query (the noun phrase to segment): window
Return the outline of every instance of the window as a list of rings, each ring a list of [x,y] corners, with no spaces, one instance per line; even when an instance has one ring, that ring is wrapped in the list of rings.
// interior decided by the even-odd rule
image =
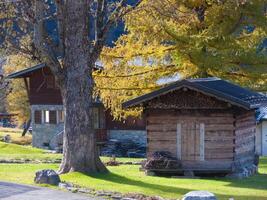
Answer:
[[[57,124],[57,112],[55,111],[49,111],[49,123],[52,124]]]
[[[55,111],[44,110],[43,113],[43,123],[50,124],[57,124],[57,112]]]
[[[35,112],[34,110],[34,120],[35,124],[41,124],[42,122],[42,112],[40,110],[36,110]]]
[[[50,122],[50,118],[49,111],[45,110],[44,113],[44,121],[45,123],[49,123]]]
[[[58,122],[60,123],[64,123],[65,119],[65,115],[63,110],[59,110],[58,113]]]

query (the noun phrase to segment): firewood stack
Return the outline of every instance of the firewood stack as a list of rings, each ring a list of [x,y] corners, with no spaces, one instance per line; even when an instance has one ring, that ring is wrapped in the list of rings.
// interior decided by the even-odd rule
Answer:
[[[147,161],[144,166],[144,169],[176,169],[181,167],[181,163],[177,158],[173,157],[171,153],[167,151],[158,151],[154,152],[151,158],[147,160]]]

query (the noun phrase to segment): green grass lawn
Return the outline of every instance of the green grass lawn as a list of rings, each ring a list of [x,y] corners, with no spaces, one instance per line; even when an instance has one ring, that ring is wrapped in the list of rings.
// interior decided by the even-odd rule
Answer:
[[[267,158],[261,158],[259,170],[259,174],[249,178],[241,180],[233,180],[224,178],[190,179],[178,179],[162,177],[153,177],[145,176],[144,173],[139,171],[139,166],[131,165],[123,165],[115,167],[109,167],[110,173],[106,174],[101,174],[87,175],[79,173],[73,173],[60,176],[63,181],[71,182],[78,185],[99,190],[116,191],[124,193],[140,193],[148,195],[157,195],[168,198],[178,198],[189,191],[194,190],[207,190],[216,194],[221,199],[228,199],[233,196],[237,200],[267,200]],[[34,176],[36,171],[44,169],[57,169],[59,164],[0,164],[0,180],[28,184],[34,184],[33,182]],[[0,142],[0,159],[20,159],[43,160],[61,159],[62,154],[48,154],[46,151],[28,146],[24,146],[13,144],[8,144]],[[129,161],[139,161],[143,159],[117,158],[118,161],[126,162]],[[106,157],[100,158],[105,162],[110,159]]]
[[[1,142],[0,143],[0,160],[4,160],[19,159],[17,160],[24,159],[35,160],[44,161],[53,160],[62,158],[62,154],[58,154],[48,153],[45,150],[31,147],[32,146],[24,146],[13,144],[9,144]],[[144,159],[136,158],[116,158],[117,161],[122,162],[129,162],[127,161],[137,162],[142,160]],[[110,160],[110,158],[108,157],[101,157],[101,161],[106,162]]]
[[[17,160],[24,159],[44,161],[49,161],[62,158],[62,154],[58,154],[48,153],[45,150],[31,147],[32,146],[24,146],[13,144],[9,144],[1,142],[0,143],[0,160],[6,160],[19,159]],[[134,162],[138,162],[143,160],[144,159],[136,158],[116,158],[117,161],[122,162],[130,162],[128,161]],[[110,158],[108,157],[101,157],[101,161],[106,162],[110,160]]]
[[[44,150],[31,147],[32,146],[24,146],[13,144],[9,144],[1,142],[0,143],[0,160],[22,159],[39,160],[43,161],[44,160],[48,160],[59,159],[61,158],[61,154],[49,154],[44,151]]]
[[[149,195],[157,195],[169,198],[178,198],[189,191],[194,190],[207,190],[216,194],[221,199],[228,199],[233,196],[237,200],[267,200],[267,158],[262,158],[259,171],[259,174],[249,178],[241,180],[234,180],[223,178],[219,178],[215,179],[211,178],[203,179],[179,179],[160,177],[153,177],[145,176],[144,173],[139,171],[139,166],[123,165],[116,167],[109,167],[110,173],[106,174],[101,174],[87,175],[79,173],[73,173],[61,176],[61,180],[74,183],[84,187],[93,188],[99,190],[116,191],[124,193],[141,193]],[[0,180],[29,184],[33,184],[34,173],[38,170],[45,169],[57,169],[59,165],[53,164],[18,164],[0,164]]]

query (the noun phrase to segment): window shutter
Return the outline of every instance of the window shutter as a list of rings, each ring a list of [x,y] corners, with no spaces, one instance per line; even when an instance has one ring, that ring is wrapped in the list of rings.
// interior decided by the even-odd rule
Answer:
[[[35,124],[41,124],[42,122],[42,112],[40,110],[36,110],[34,113],[34,118]]]
[[[50,124],[57,124],[57,116],[55,115],[57,115],[56,111],[49,111],[49,116]]]
[[[65,118],[65,114],[63,110],[59,110],[58,113],[58,122],[60,123],[64,123]]]

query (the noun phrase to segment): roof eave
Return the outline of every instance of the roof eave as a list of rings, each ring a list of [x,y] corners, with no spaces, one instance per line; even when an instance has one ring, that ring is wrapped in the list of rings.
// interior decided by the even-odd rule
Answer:
[[[44,68],[46,65],[44,63],[40,63],[42,64],[39,64],[33,67],[29,68],[16,72],[10,74],[5,78],[10,79],[14,79],[28,77],[29,75],[29,73],[34,72],[36,70],[38,70]]]
[[[123,103],[122,106],[123,109],[135,107],[144,103],[145,102],[150,100],[158,96],[160,96],[170,92],[173,90],[177,90],[181,88],[182,87],[188,87],[191,89],[196,90],[207,95],[212,96],[223,101],[225,101],[237,106],[241,107],[247,110],[254,109],[251,104],[250,104],[239,99],[235,99],[234,97],[229,98],[231,97],[225,98],[227,97],[223,94],[214,91],[209,88],[204,87],[200,85],[192,83],[188,81],[184,80],[175,83],[171,85],[153,92],[136,98],[129,101]],[[161,91],[165,91],[162,94]],[[147,98],[146,97],[146,96],[151,96]]]

